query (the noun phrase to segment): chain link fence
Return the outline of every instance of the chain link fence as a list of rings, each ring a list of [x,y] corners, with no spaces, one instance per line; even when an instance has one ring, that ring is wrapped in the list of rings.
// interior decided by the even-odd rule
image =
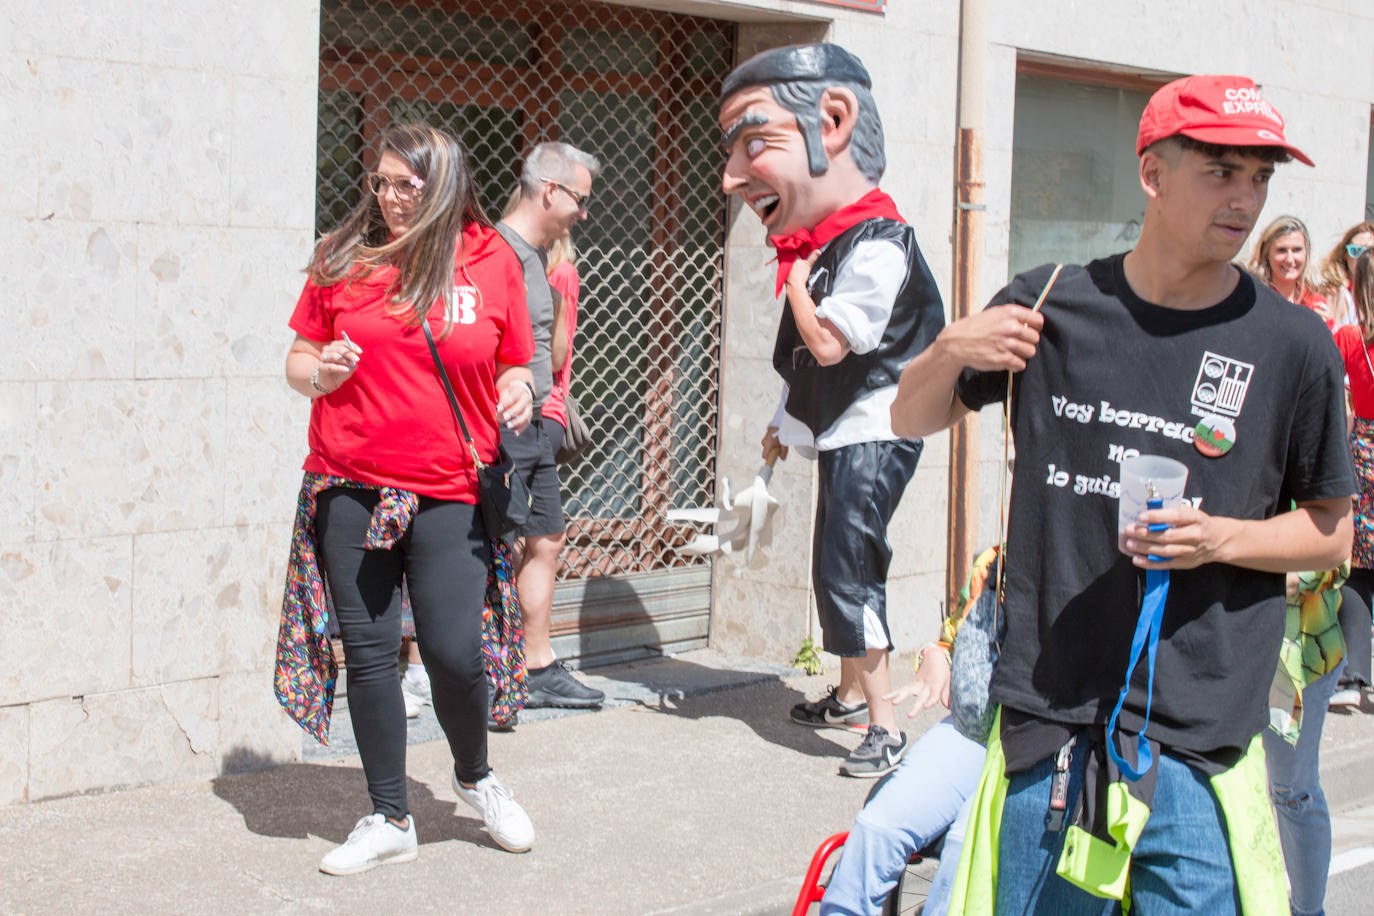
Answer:
[[[321,9],[318,133],[317,231],[334,227],[356,203],[380,133],[393,121],[422,120],[454,133],[470,154],[483,204],[495,218],[514,188],[520,157],[536,142],[561,139],[598,156],[603,162],[588,219],[574,228],[582,290],[574,351],[574,395],[592,432],[592,445],[578,464],[562,469],[569,529],[561,576],[566,579],[646,572],[707,563],[675,553],[683,537],[663,520],[669,507],[713,504],[722,316],[724,200],[719,188],[716,113],[718,87],[732,60],[734,35],[728,23],[599,3],[519,0],[500,5],[466,0],[324,0]]]

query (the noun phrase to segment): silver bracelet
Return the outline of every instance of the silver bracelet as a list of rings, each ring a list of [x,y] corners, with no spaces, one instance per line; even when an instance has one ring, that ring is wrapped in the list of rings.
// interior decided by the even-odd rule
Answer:
[[[535,389],[533,383],[531,382],[520,378],[519,382],[527,387],[530,393],[531,401],[533,401],[535,397]]]
[[[320,367],[317,366],[310,379],[310,383],[315,390],[326,395],[330,392],[322,387],[319,383],[319,377]]]

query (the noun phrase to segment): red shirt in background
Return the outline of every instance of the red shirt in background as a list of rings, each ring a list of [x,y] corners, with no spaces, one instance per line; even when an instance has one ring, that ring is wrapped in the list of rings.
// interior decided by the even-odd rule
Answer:
[[[1362,419],[1374,419],[1374,373],[1371,369],[1371,363],[1374,359],[1362,337],[1362,329],[1357,325],[1342,327],[1336,331],[1335,340],[1344,362],[1355,415]]]
[[[320,343],[342,338],[344,331],[363,351],[357,370],[337,391],[313,400],[305,470],[403,489],[439,499],[476,503],[478,490],[472,459],[463,441],[421,329],[387,314],[387,289],[398,271],[386,266],[361,277],[323,288],[307,280],[289,324],[301,336]],[[447,338],[440,339],[445,322],[441,307],[432,308],[428,320],[465,421],[483,462],[496,459],[499,437],[494,362],[524,366],[533,355],[534,348],[520,263],[511,248],[495,231],[473,223],[462,232],[465,264],[454,271],[453,324]]]
[[[567,422],[565,399],[570,389],[573,343],[577,317],[577,308],[580,286],[577,270],[571,261],[562,261],[549,274],[549,284],[562,295],[564,300],[563,313],[567,328],[568,351],[563,366],[555,368],[551,393],[541,408],[542,416],[553,419],[566,428]]]
[[[1329,314],[1327,301],[1313,290],[1306,290],[1301,299],[1297,304],[1306,307],[1323,315],[1327,327],[1334,332],[1335,328],[1334,320],[1325,316]]]

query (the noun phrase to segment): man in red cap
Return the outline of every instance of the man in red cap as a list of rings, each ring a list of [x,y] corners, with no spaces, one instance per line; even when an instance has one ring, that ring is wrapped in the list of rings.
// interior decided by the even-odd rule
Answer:
[[[1284,121],[1248,78],[1200,75],[1172,82],[1153,95],[1141,120],[1137,149],[1147,208],[1135,249],[1057,273],[1049,265],[1015,277],[985,311],[949,325],[903,374],[891,418],[898,434],[919,436],[946,427],[970,411],[1008,398],[1017,450],[1005,558],[1005,635],[990,694],[1001,709],[976,814],[965,847],[966,878],[950,910],[1106,914],[1127,893],[1139,912],[1266,912],[1285,909],[1282,864],[1268,806],[1260,733],[1268,722],[1268,694],[1285,622],[1284,572],[1336,567],[1349,553],[1354,482],[1344,423],[1342,369],[1323,323],[1231,264],[1257,221],[1276,163],[1310,160],[1284,138]],[[1119,534],[1120,461],[1140,453],[1182,461],[1189,471],[1182,506],[1147,510]]]

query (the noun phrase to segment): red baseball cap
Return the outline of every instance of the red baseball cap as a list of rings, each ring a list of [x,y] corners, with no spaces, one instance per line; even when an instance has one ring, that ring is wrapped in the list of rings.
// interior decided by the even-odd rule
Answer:
[[[1312,167],[1313,161],[1284,138],[1284,119],[1263,97],[1251,79],[1237,76],[1197,75],[1174,80],[1157,90],[1149,101],[1141,117],[1137,142],[1137,155],[1156,141],[1180,134],[1202,142],[1230,146],[1267,146],[1283,148],[1300,161]]]

